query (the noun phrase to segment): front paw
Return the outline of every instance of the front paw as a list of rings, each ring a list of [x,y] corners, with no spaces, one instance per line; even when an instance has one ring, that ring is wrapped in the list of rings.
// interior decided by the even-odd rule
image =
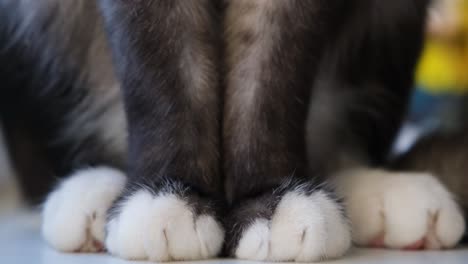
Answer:
[[[103,246],[105,235],[104,229],[107,212],[113,202],[120,194],[124,187],[126,180],[126,176],[121,172],[111,168],[101,167],[79,170],[61,183],[48,197],[44,205],[42,216],[42,233],[45,240],[53,247],[57,250],[71,252],[95,252],[104,250]]]
[[[227,248],[234,257],[242,259],[262,261],[290,261],[307,262],[339,257],[345,253],[350,246],[351,240],[348,225],[340,206],[328,193],[322,190],[315,190],[309,186],[304,185],[300,186],[289,186],[249,201],[246,201],[232,212],[228,220],[229,236],[228,234]]]
[[[154,192],[144,188],[137,189],[124,197],[116,206],[110,216],[107,228],[106,246],[110,253],[125,259],[160,261],[183,260],[198,260],[216,257],[220,252],[224,239],[224,231],[221,225],[217,220],[209,202],[198,197],[188,195],[186,190],[173,185],[169,191]]]
[[[338,177],[342,179],[338,186],[346,200],[347,209],[353,228],[353,239],[358,245],[372,247],[383,247],[401,249],[431,249],[452,248],[458,243],[464,233],[465,227],[464,218],[459,208],[445,187],[435,178],[429,174],[419,173],[395,173],[378,170],[356,170],[343,173],[344,174]]]

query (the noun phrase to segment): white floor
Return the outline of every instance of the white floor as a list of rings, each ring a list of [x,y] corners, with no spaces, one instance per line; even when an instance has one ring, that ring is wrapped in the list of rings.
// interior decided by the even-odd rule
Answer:
[[[59,253],[49,248],[42,240],[39,233],[39,219],[38,215],[30,212],[16,212],[0,216],[0,264],[91,264],[111,264],[142,263],[140,262],[130,262],[117,259],[105,254],[67,254]],[[432,263],[455,264],[468,264],[468,248],[438,252],[404,252],[398,251],[354,249],[345,257],[342,259],[323,263],[352,264],[368,264],[375,263],[382,264],[387,263],[391,264],[398,263],[425,264]],[[209,263],[250,263],[252,262],[233,260],[211,260],[211,261],[196,262],[200,264]]]

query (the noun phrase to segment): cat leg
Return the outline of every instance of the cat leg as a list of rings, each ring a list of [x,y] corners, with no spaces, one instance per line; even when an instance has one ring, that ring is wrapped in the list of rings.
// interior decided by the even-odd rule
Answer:
[[[220,222],[223,201],[220,168],[219,138],[220,115],[218,50],[219,46],[217,26],[218,9],[212,0],[196,1],[175,0],[169,1],[125,1],[105,0],[100,2],[110,39],[118,74],[122,83],[129,129],[129,179],[124,192],[114,204],[108,217],[106,246],[110,253],[122,258],[157,261],[184,260],[196,260],[216,257],[220,252],[224,238],[224,230]]]
[[[431,175],[424,173],[391,172],[372,168],[384,166],[396,134],[404,117],[413,81],[413,73],[423,42],[426,1],[413,1],[398,0],[389,2],[373,1],[349,10],[350,17],[336,43],[330,46],[324,57],[314,88],[309,112],[307,133],[310,171],[332,177],[339,195],[344,199],[346,211],[351,221],[354,242],[362,246],[416,249],[424,248],[433,249],[454,247],[464,232],[464,219],[454,199],[444,186]]]
[[[25,195],[32,202],[44,201],[42,215],[42,234],[48,244],[61,251],[101,251],[103,248],[107,211],[123,190],[127,177],[121,172],[126,162],[126,122],[118,83],[116,79],[101,20],[94,1],[79,0],[17,1],[0,1],[0,75],[5,85],[0,89],[0,114],[4,122],[11,156]],[[44,192],[52,189],[51,183],[65,176],[45,199]]]
[[[228,255],[242,259],[268,261],[301,261],[306,262],[342,256],[350,246],[350,234],[347,222],[340,204],[332,192],[314,183],[306,174],[304,126],[306,116],[310,76],[313,77],[317,59],[326,41],[326,34],[333,31],[332,20],[340,16],[340,6],[327,1],[260,1],[229,1],[225,22],[227,72],[224,114],[224,150],[226,185],[226,194],[231,207],[226,219]]]

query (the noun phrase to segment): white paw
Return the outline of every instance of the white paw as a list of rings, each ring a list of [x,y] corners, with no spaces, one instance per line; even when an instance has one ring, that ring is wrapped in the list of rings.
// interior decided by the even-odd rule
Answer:
[[[183,200],[173,194],[161,194],[157,196],[143,189],[136,192],[121,204],[118,209],[119,213],[108,223],[108,235],[106,239],[107,249],[114,255],[127,259],[159,261],[182,260],[197,260],[211,258],[217,256],[221,250],[224,239],[224,231],[221,225],[210,215],[195,215],[191,207]]]
[[[309,195],[294,191],[286,194],[279,203],[271,220],[261,219],[255,220],[244,232],[235,251],[235,256],[242,259],[268,261],[293,261],[304,262],[317,261],[323,259],[340,257],[347,251],[351,243],[351,237],[348,224],[339,206],[322,191],[317,191]]]
[[[465,229],[465,223],[462,213],[448,191],[435,177],[424,173],[395,173],[378,170],[363,169],[344,172],[338,178],[338,189],[345,198],[347,211],[352,223],[353,239],[358,245],[404,249],[437,249],[454,247],[461,238]]]
[[[107,211],[123,189],[126,181],[125,175],[121,172],[117,170],[105,167],[98,167],[78,171],[70,176],[58,185],[58,186],[48,197],[44,205],[42,216],[43,220],[42,225],[42,234],[46,241],[53,247],[59,250],[68,252],[75,251],[95,252],[103,250],[103,245],[105,234],[104,230]]]

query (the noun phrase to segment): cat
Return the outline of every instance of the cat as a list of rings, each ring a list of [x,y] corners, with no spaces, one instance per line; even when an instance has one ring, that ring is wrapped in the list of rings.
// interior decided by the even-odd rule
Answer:
[[[377,243],[385,247],[412,248],[430,233],[440,240],[423,246],[434,248],[455,246],[464,230],[440,217],[437,223],[443,230],[426,228],[427,207],[403,200],[385,214],[385,224],[397,219],[401,226],[382,226],[377,221],[383,210],[378,202],[390,183],[397,185],[403,182],[420,191],[420,181],[373,168],[385,163],[388,151],[404,115],[413,80],[413,71],[422,46],[427,0],[360,1],[240,0],[217,1],[143,0],[0,0],[0,110],[13,160],[28,193],[37,200],[55,177],[63,178],[46,197],[43,207],[42,234],[47,243],[58,250],[93,252],[105,250],[120,258],[157,261],[205,259],[223,255],[252,260],[283,261],[313,261],[344,256],[353,241],[367,246]],[[421,193],[410,193],[405,198],[423,199],[433,194],[424,188]],[[402,209],[420,213],[419,218],[398,218]],[[442,191],[441,198],[449,209],[456,208],[456,203]],[[458,210],[451,210],[449,216],[465,221]],[[408,235],[408,225],[422,231]],[[437,181],[429,185],[447,191]],[[434,179],[428,175],[421,175],[421,180]],[[403,198],[397,189],[394,198]],[[351,220],[352,234],[347,217]]]

